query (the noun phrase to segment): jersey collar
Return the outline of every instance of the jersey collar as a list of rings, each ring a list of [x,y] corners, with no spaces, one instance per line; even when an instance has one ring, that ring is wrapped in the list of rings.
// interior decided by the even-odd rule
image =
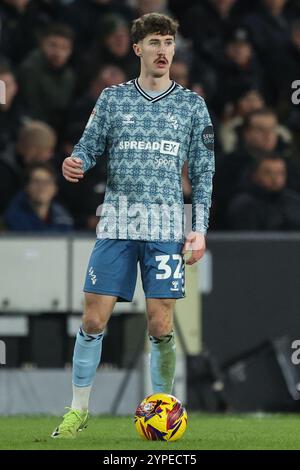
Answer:
[[[171,93],[174,89],[176,85],[175,81],[172,81],[172,83],[168,89],[159,95],[155,97],[154,98],[147,94],[140,86],[138,82],[138,81],[137,77],[133,82],[137,90],[144,98],[148,100],[148,101],[155,102],[165,97]]]

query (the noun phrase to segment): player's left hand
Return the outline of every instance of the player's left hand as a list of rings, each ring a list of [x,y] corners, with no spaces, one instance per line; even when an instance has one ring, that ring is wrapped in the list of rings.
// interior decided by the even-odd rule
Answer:
[[[187,265],[191,265],[193,264],[202,258],[205,252],[206,246],[205,238],[204,234],[196,232],[190,232],[186,238],[186,239],[182,252],[183,256],[187,251],[192,251],[192,254],[186,262]]]

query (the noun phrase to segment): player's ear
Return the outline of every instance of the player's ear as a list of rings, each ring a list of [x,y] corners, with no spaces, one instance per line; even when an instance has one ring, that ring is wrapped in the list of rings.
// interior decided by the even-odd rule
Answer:
[[[141,57],[142,56],[141,47],[140,48],[139,44],[133,44],[133,49],[135,53],[138,57]]]

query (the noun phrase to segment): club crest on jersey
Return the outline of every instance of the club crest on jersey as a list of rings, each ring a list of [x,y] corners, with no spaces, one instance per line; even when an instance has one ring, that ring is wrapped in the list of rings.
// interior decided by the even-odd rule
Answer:
[[[133,117],[133,115],[131,114],[125,114],[122,123],[123,121],[123,125],[135,124],[133,123],[135,123]]]
[[[179,129],[178,128],[178,122],[175,116],[173,116],[170,112],[167,116],[167,120],[169,121],[170,125],[172,125],[175,130]]]

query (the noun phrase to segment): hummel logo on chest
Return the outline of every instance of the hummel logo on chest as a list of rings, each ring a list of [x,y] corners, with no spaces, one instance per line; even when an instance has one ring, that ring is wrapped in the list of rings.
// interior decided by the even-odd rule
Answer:
[[[123,118],[122,124],[123,123],[125,125],[134,124],[135,122],[133,118],[133,115],[131,114],[125,114]]]

